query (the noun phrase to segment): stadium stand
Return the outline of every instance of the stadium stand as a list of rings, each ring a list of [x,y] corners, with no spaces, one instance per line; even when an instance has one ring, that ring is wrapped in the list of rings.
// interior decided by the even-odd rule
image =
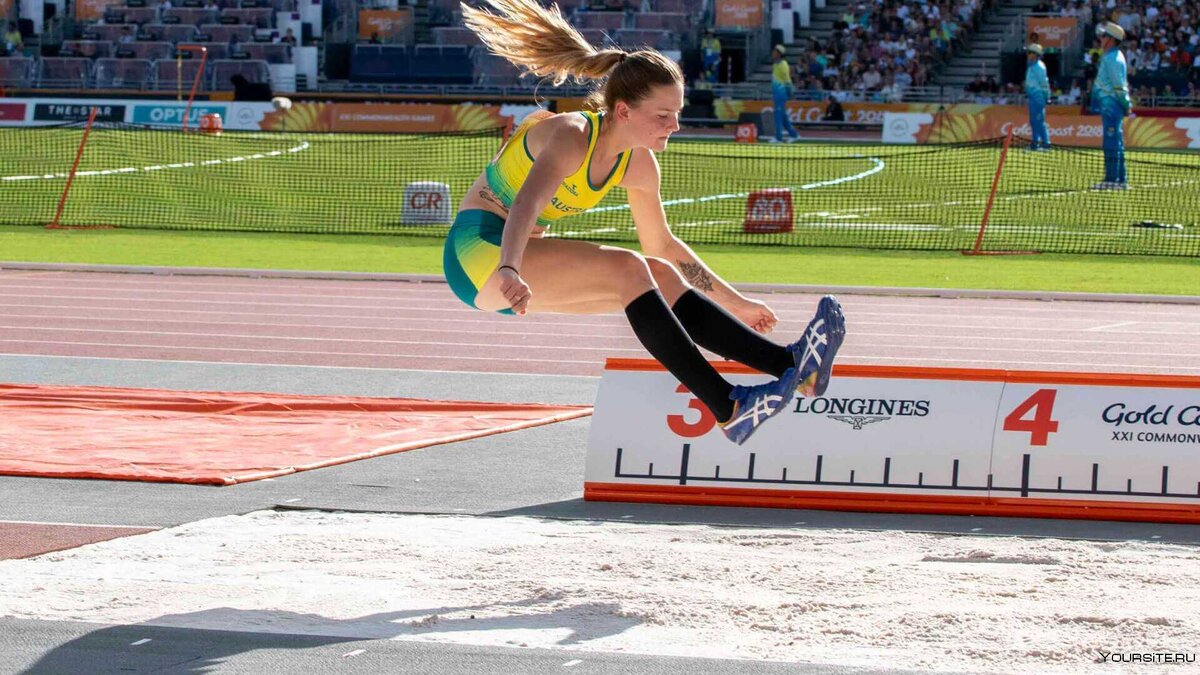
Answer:
[[[1110,18],[1125,26],[1133,37],[1126,46],[1134,92],[1142,100],[1188,100],[1200,85],[1200,0],[828,0],[826,8],[813,8],[811,26],[797,30],[787,49],[798,99],[826,100],[832,92],[841,101],[960,100],[996,103],[1022,103],[1019,83],[979,75],[979,62],[995,63],[978,48],[997,41],[990,32],[997,22],[1010,24],[1031,12],[1078,17],[1085,28]],[[27,87],[177,90],[180,86],[176,58],[179,45],[202,45],[209,51],[204,89],[230,90],[234,74],[269,84],[273,65],[293,63],[299,36],[282,43],[275,13],[296,11],[298,0],[118,0],[97,22],[74,21],[73,0],[68,0],[58,39],[27,40],[23,50],[0,60],[0,87]],[[328,78],[332,90],[359,86],[431,92],[430,87],[474,85],[487,88],[540,86],[534,78],[521,79],[518,68],[485,52],[474,34],[462,26],[458,0],[399,0],[398,12],[408,12],[406,29],[382,35],[360,32],[359,11],[398,7],[396,0],[322,0],[325,34],[304,37],[306,44],[321,43],[322,80]],[[593,45],[677,51],[690,77],[699,73],[701,35],[713,25],[712,0],[563,0],[561,10]],[[741,45],[753,72],[744,84],[727,61],[718,65],[717,94],[762,98],[769,96],[768,30],[756,48]],[[1053,82],[1059,102],[1079,101],[1089,88],[1088,62],[1096,57],[1085,53]],[[969,75],[946,86],[945,74],[967,63]],[[725,34],[726,56],[740,47]]]

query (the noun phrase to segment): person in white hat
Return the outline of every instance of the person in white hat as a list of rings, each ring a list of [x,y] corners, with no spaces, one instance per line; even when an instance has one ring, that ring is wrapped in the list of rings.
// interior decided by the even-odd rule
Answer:
[[[1025,80],[1025,89],[1032,133],[1030,149],[1035,151],[1050,149],[1050,139],[1046,121],[1046,107],[1049,101],[1051,91],[1045,65],[1042,60],[1043,50],[1041,44],[1033,43],[1026,47],[1028,63]]]
[[[773,63],[772,78],[772,93],[775,125],[774,134],[768,141],[777,143],[783,141],[783,133],[785,129],[789,135],[788,142],[794,142],[799,140],[799,135],[789,118],[786,105],[792,94],[793,88],[790,64],[783,58],[786,51],[784,45],[780,44],[775,46],[772,52]]]
[[[1124,29],[1116,23],[1108,22],[1097,26],[1103,52],[1091,94],[1092,112],[1101,114],[1105,165],[1105,176],[1102,182],[1094,185],[1092,189],[1111,190],[1127,190],[1127,185],[1122,124],[1124,118],[1131,113],[1132,105],[1128,92],[1127,68],[1126,59],[1118,47],[1125,36]]]

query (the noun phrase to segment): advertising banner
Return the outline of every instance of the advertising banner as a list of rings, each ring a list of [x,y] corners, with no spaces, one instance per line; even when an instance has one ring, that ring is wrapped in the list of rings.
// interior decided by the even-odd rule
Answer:
[[[1014,106],[994,106],[987,110],[974,114],[887,113],[883,129],[883,141],[887,143],[962,143],[1006,136],[1011,129],[1015,136],[1027,138],[1031,136],[1028,114],[1024,109]],[[1200,148],[1200,118],[1167,118],[1133,117],[1125,120],[1123,129],[1126,147],[1173,149]],[[1101,147],[1103,136],[1100,116],[1062,115],[1049,114],[1046,119],[1051,142],[1068,146]]]
[[[732,28],[755,29],[762,25],[764,21],[764,15],[763,0],[716,0],[716,15],[715,26],[722,28]]]
[[[985,104],[953,104],[949,105],[921,103],[842,103],[846,122],[866,124],[883,124],[884,113],[927,113],[932,115],[938,112],[960,114],[978,114],[994,109],[1025,112],[1024,106]],[[773,107],[773,103],[768,101],[719,99],[714,102],[715,115],[720,119],[735,121],[742,112],[760,113]],[[793,123],[815,122],[821,120],[828,104],[824,101],[788,101],[788,115]],[[1047,114],[1077,114],[1078,106],[1054,106],[1047,107]]]
[[[85,121],[89,118],[90,110],[94,106],[97,110],[96,121],[109,122],[125,122],[126,110],[126,105],[96,101],[91,103],[83,102],[36,103],[34,107],[33,120],[41,122],[76,122]]]
[[[26,110],[26,105],[23,103],[14,103],[0,102],[0,124],[15,125],[23,124],[25,120]]]
[[[1074,17],[1028,17],[1026,25],[1028,34],[1037,33],[1037,42],[1045,48],[1054,49],[1062,49],[1068,45],[1078,25],[1078,20]]]
[[[186,104],[140,104],[133,106],[129,121],[135,124],[145,124],[159,126],[182,126],[184,114],[187,109]],[[197,128],[201,117],[210,114],[219,114],[223,120],[227,117],[227,105],[199,104],[194,104],[188,114],[188,127]]]
[[[467,131],[507,127],[511,118],[502,115],[500,106],[464,104],[451,105],[437,104],[390,104],[297,103],[287,112],[267,110],[259,122],[258,128],[265,130],[309,131],[363,133],[406,133]]]
[[[742,447],[729,443],[708,410],[655,361],[621,359],[608,362],[600,387],[591,428],[585,472],[585,499],[937,513],[965,513],[1200,522],[1200,378],[924,368],[850,366],[838,368],[838,378],[821,398],[796,398]],[[736,384],[760,383],[764,377],[734,363],[715,366]]]
[[[404,38],[413,24],[412,10],[408,8],[400,9],[362,9],[358,11],[359,33],[359,40],[365,40],[369,39],[374,35],[384,42],[396,41]]]

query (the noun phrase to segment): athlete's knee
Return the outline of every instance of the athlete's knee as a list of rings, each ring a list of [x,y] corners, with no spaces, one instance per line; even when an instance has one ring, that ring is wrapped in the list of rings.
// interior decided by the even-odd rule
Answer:
[[[647,256],[645,259],[648,267],[655,281],[668,301],[672,302],[689,289],[690,287],[677,268],[666,259]]]
[[[634,297],[654,287],[655,282],[646,258],[636,252],[623,249],[612,249],[608,256],[610,278],[619,286],[621,295],[630,298]]]

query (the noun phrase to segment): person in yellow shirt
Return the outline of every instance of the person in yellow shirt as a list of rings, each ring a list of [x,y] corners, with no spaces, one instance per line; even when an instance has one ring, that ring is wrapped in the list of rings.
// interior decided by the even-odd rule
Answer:
[[[3,41],[5,48],[5,55],[19,55],[23,47],[23,43],[21,34],[15,22],[8,22],[8,31],[3,34]]]
[[[704,73],[704,79],[710,83],[714,83],[718,82],[719,76],[719,67],[722,51],[722,46],[720,41],[711,29],[705,31],[705,37],[701,42],[702,58],[702,62]]]
[[[793,90],[790,64],[784,59],[785,49],[784,45],[780,44],[774,47],[772,54],[773,59],[772,80],[772,92],[775,124],[774,137],[767,141],[776,143],[782,142],[784,129],[789,135],[788,142],[794,142],[799,140],[799,134],[790,120],[787,109],[787,101],[791,98]]]

